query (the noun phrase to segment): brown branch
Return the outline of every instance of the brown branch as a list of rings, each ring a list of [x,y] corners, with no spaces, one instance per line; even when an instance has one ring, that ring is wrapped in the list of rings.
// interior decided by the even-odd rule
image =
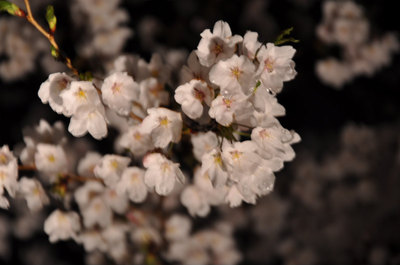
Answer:
[[[58,45],[54,38],[54,35],[46,31],[36,20],[33,16],[30,5],[29,0],[24,0],[27,11],[26,19],[43,35],[48,39],[50,43],[54,48],[57,52],[59,54],[60,54],[60,50]],[[79,71],[73,66],[70,58],[65,56],[62,57],[64,57],[66,66],[71,70],[72,70],[75,75],[79,77]]]

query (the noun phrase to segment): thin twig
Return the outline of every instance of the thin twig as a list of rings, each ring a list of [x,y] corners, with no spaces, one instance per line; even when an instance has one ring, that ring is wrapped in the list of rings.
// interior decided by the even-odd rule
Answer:
[[[27,11],[26,19],[43,35],[48,39],[50,43],[58,53],[59,54],[60,54],[60,50],[58,45],[54,38],[54,35],[48,32],[37,22],[32,13],[30,5],[29,0],[24,0]],[[69,69],[70,69],[74,72],[73,73],[79,77],[79,71],[73,66],[70,58],[65,56],[62,57],[65,59],[65,63]]]

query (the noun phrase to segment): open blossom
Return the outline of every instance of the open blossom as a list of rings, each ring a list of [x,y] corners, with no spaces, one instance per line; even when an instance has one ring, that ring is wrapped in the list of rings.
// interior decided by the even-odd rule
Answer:
[[[122,135],[118,143],[121,147],[128,149],[135,157],[144,155],[146,152],[154,148],[151,139],[150,135],[142,131],[141,126],[135,125],[129,127],[127,131],[123,134]]]
[[[42,209],[44,205],[45,205],[49,203],[49,199],[39,181],[35,179],[29,179],[25,177],[22,177],[19,182],[19,190],[22,194],[26,200],[29,209],[33,211],[36,211]]]
[[[211,108],[209,109],[209,113],[210,117],[215,119],[218,123],[224,126],[229,126],[235,120],[239,122],[240,121],[244,120],[245,124],[253,113],[254,109],[246,96],[240,92],[241,93],[236,93],[232,95],[226,96],[219,95],[213,100],[211,104]]]
[[[250,141],[244,141],[242,142],[235,142],[231,145],[232,144],[224,144],[222,150],[222,156],[228,171],[230,174],[230,178],[237,181],[245,177],[254,172],[256,168],[260,165],[262,160],[260,156],[255,153],[257,146],[254,142]]]
[[[70,123],[68,127],[69,132],[76,137],[80,137],[84,135],[88,132],[96,139],[101,139],[105,137],[108,133],[107,128],[107,122],[105,116],[104,106],[100,105],[95,106],[91,105],[89,106],[85,106],[80,108],[79,113],[74,114],[71,118]]]
[[[282,89],[283,85],[283,82],[292,80],[297,73],[294,69],[294,63],[292,59],[296,51],[293,47],[288,45],[284,46],[276,46],[272,43],[267,43],[267,45],[261,47],[257,57],[260,62],[259,68],[257,70],[257,74],[260,75],[260,79],[263,87],[269,89],[275,93],[279,93]]]
[[[200,132],[196,134],[192,134],[191,137],[191,141],[193,148],[193,153],[195,157],[198,161],[202,161],[202,157],[204,154],[209,152],[218,146],[218,142],[217,135],[213,132],[209,131],[205,133]]]
[[[105,228],[111,224],[113,215],[111,208],[101,196],[96,196],[90,200],[87,206],[81,209],[81,212],[83,219],[84,226],[87,228],[93,228],[96,224],[103,228]]]
[[[66,115],[69,113],[65,109],[62,97],[60,96],[62,91],[69,89],[71,83],[74,79],[64,73],[54,73],[49,75],[49,77],[40,87],[38,94],[40,98],[43,103],[49,103],[50,107],[56,112],[60,114],[61,113]]]
[[[206,193],[204,193],[201,189],[194,185],[190,185],[185,188],[181,194],[180,198],[181,202],[187,209],[192,216],[197,216],[195,215],[202,217],[207,216],[210,211],[210,204],[208,200],[207,201]]]
[[[116,187],[116,191],[120,194],[124,194],[128,195],[129,199],[137,203],[143,202],[146,199],[148,191],[147,192],[147,187],[144,182],[144,178],[145,170],[135,167],[127,167],[124,171],[121,178]]]
[[[7,145],[1,147],[0,152],[0,208],[8,208],[9,204],[7,199],[3,196],[4,192],[4,189],[6,189],[9,195],[13,197],[15,194],[18,184],[17,180],[18,176],[18,167],[17,160],[9,149]]]
[[[94,169],[94,172],[96,176],[104,180],[104,181],[107,186],[114,187],[120,179],[123,172],[130,162],[130,158],[116,155],[105,155],[100,162]]]
[[[67,158],[64,150],[61,146],[57,145],[45,144],[41,143],[37,145],[37,150],[35,154],[35,163],[37,170],[44,173],[48,175],[54,175],[60,173],[65,173],[67,170]]]
[[[23,129],[23,135],[25,146],[21,152],[19,156],[20,160],[24,165],[33,164],[34,162],[34,155],[36,151],[36,147],[38,143],[59,144],[64,145],[66,141],[64,124],[60,121],[55,122],[52,126],[45,120],[41,119],[38,125],[32,128],[31,127],[27,127]]]
[[[256,57],[257,52],[263,44],[258,41],[258,33],[250,31],[247,31],[243,39],[243,54],[249,58],[250,60],[254,60]]]
[[[101,88],[102,93],[102,97],[105,104],[122,115],[128,115],[132,108],[132,101],[139,99],[139,85],[134,81],[132,77],[125,72],[122,73],[118,72],[109,76],[105,79],[103,84]]]
[[[201,175],[207,175],[208,177],[214,185],[215,187],[219,187],[225,184],[228,178],[228,174],[226,166],[224,161],[223,160],[222,155],[218,148],[215,148],[210,151],[205,153],[202,157],[201,162],[202,162],[201,169]]]
[[[162,155],[158,153],[153,153],[144,157],[143,162],[144,167],[147,168],[144,178],[145,184],[150,188],[155,188],[155,191],[160,195],[167,195],[172,192],[176,181],[177,181],[183,184],[185,182],[185,178],[179,167],[179,163],[174,163]]]
[[[99,96],[92,82],[86,81],[72,81],[68,90],[64,90],[60,95],[63,100],[66,116],[70,116],[74,114],[78,113],[79,109],[83,107],[94,106],[101,104]]]
[[[209,78],[208,76],[209,70],[209,68],[204,66],[200,63],[195,51],[192,51],[189,56],[187,60],[187,65],[183,66],[180,75],[180,83],[184,83],[189,82],[193,79],[202,80],[207,82]]]
[[[80,225],[79,217],[77,213],[72,211],[68,212],[64,212],[59,210],[54,210],[46,220],[44,224],[44,231],[49,235],[49,239],[51,243],[61,240],[67,240],[71,238],[76,238],[77,234],[80,230],[81,226]]]
[[[212,88],[210,88],[206,82],[198,80],[191,80],[191,81],[180,86],[175,90],[175,95],[174,97],[177,102],[182,105],[182,109],[185,114],[192,119],[196,119],[202,116],[203,110],[203,103],[209,106],[211,105],[211,102],[214,96],[214,92]]]
[[[179,214],[175,214],[169,218],[166,222],[165,227],[165,236],[168,240],[173,241],[180,240],[184,239],[188,237],[192,226],[190,219],[185,216]]]
[[[141,125],[142,131],[151,135],[152,141],[155,147],[165,148],[170,142],[178,143],[181,139],[182,123],[182,118],[180,113],[164,108],[152,108],[147,110],[149,115],[143,120]]]
[[[300,138],[297,133],[288,131],[279,124],[275,123],[265,128],[259,127],[254,128],[251,135],[251,139],[257,144],[260,155],[266,159],[270,159],[274,157],[278,157],[284,161],[289,161],[293,159],[295,155],[294,151],[291,146],[291,144],[300,141]]]
[[[243,91],[246,95],[250,93],[249,88],[253,88],[257,81],[254,78],[255,67],[253,63],[245,56],[241,55],[241,56],[234,55],[228,59],[219,61],[217,64],[212,67],[209,74],[211,82],[219,86],[222,94],[226,95],[226,93],[234,93],[239,90]]]
[[[215,23],[212,34],[209,29],[204,30],[201,34],[202,39],[201,39],[197,48],[196,53],[198,57],[201,64],[208,67],[220,60],[228,58],[233,55],[236,49],[236,44],[242,41],[242,37],[238,35],[232,36],[232,33],[228,23],[220,20]]]
[[[99,153],[95,152],[88,152],[79,162],[78,164],[77,171],[80,176],[90,177],[94,177],[94,169],[98,162],[99,163],[100,162],[102,157]]]
[[[150,77],[143,80],[140,83],[140,94],[139,96],[140,100],[140,104],[145,108],[149,108],[158,107],[161,105],[168,105],[169,101],[169,94],[164,88],[162,84],[154,77]]]

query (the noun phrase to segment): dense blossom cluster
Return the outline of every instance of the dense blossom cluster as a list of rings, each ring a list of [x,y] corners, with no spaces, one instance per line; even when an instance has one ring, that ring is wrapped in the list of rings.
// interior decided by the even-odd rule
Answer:
[[[64,126],[59,121],[52,126],[41,119],[39,126],[24,130],[24,143],[17,151],[22,165],[18,166],[17,159],[5,145],[1,150],[0,163],[1,207],[7,208],[9,204],[4,191],[12,197],[16,196],[26,199],[28,208],[33,212],[37,212],[49,203],[51,199],[62,200],[64,207],[54,210],[44,222],[44,230],[49,236],[50,242],[73,239],[91,253],[87,260],[99,265],[98,254],[105,255],[119,263],[139,263],[155,254],[171,261],[200,264],[233,264],[241,260],[232,238],[232,230],[227,224],[191,233],[191,220],[186,216],[173,214],[181,202],[191,215],[206,216],[210,211],[210,207],[226,204],[234,208],[244,202],[255,204],[257,198],[272,191],[275,179],[274,172],[281,170],[285,161],[291,161],[295,155],[291,145],[301,140],[299,135],[282,127],[276,118],[285,114],[285,108],[278,103],[275,95],[281,91],[284,83],[295,77],[293,57],[295,52],[293,47],[259,43],[256,32],[248,32],[243,36],[233,35],[227,22],[217,21],[212,30],[204,30],[197,49],[191,53],[185,66],[181,69],[181,84],[172,92],[166,88],[172,84],[170,69],[158,54],[154,54],[148,62],[135,55],[118,56],[105,79],[82,80],[64,73],[52,73],[37,92],[42,102],[48,104],[56,112],[70,118],[68,130],[75,138],[88,134],[99,140],[108,136],[109,126],[116,127],[119,133],[115,143],[117,153],[102,155],[82,146],[79,153],[72,148],[64,133]],[[190,171],[180,169],[183,157],[174,153],[174,145],[193,146],[193,164],[201,163]],[[119,1],[103,2],[90,3],[91,20],[101,20],[103,12],[95,13],[96,8],[109,10],[118,17],[124,13],[114,9]],[[35,171],[35,177],[25,176],[18,179],[18,168]],[[86,2],[80,1],[82,11]],[[172,105],[173,97],[178,104]],[[73,209],[75,203],[80,211]]]
[[[324,42],[328,44],[341,46],[341,59],[331,57],[317,62],[316,67],[316,71],[318,75],[323,82],[338,89],[356,77],[362,75],[371,76],[377,71],[391,63],[392,58],[392,54],[399,50],[399,43],[396,35],[392,33],[388,33],[381,37],[371,40],[370,35],[370,25],[365,15],[362,7],[351,1],[325,1],[323,5],[323,21],[317,28],[317,36]]]

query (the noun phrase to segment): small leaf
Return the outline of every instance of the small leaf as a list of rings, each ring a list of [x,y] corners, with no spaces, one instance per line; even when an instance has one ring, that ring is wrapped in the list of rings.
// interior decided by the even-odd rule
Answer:
[[[8,1],[0,1],[0,11],[5,11],[14,16],[25,17],[26,17],[26,15],[24,11],[16,5],[15,4]]]
[[[57,18],[56,17],[54,13],[54,7],[52,5],[48,5],[50,6],[47,6],[46,15],[46,19],[49,25],[49,27],[52,33],[54,33],[56,29]]]
[[[51,54],[55,59],[59,59],[59,51],[53,46],[51,46]]]
[[[274,43],[276,45],[280,45],[284,43],[290,42],[297,43],[300,41],[292,37],[286,38],[284,38],[292,33],[293,27],[290,28],[286,29],[279,35]]]
[[[79,74],[79,78],[84,81],[92,81],[93,77],[92,73],[89,71],[85,71],[87,72],[81,73]]]
[[[261,84],[261,82],[262,81],[258,80],[253,90],[253,93],[257,93],[256,92],[258,88]]]

